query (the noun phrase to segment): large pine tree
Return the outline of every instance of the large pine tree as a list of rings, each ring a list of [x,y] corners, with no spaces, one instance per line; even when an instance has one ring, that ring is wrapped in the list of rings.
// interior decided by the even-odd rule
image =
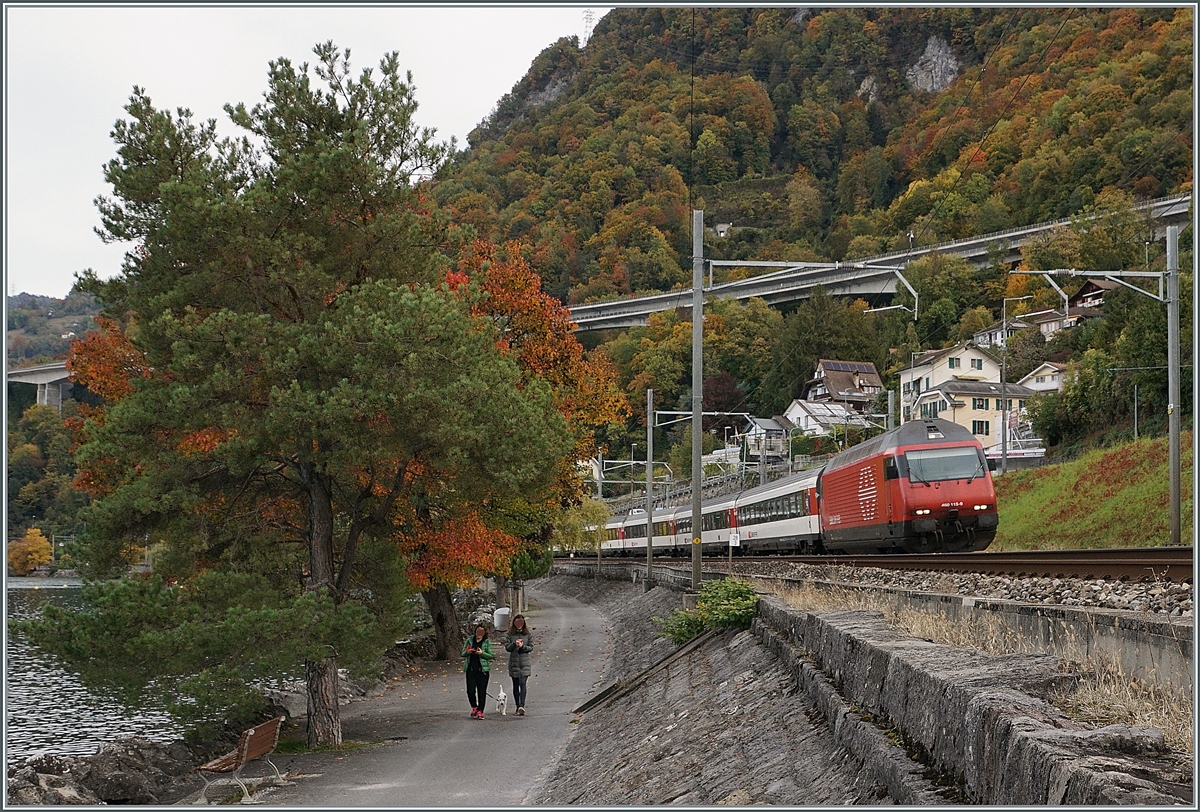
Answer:
[[[348,54],[327,43],[316,47],[316,65],[295,67],[285,58],[271,63],[264,101],[225,109],[246,137],[218,141],[215,122],[195,124],[188,111],[162,112],[137,88],[114,133],[119,155],[105,167],[115,196],[99,200],[105,238],[135,243],[118,278],[84,280],[113,317],[122,319],[143,363],[129,393],[92,424],[79,458],[96,495],[90,554],[94,564],[116,563],[130,535],[150,534],[194,555],[197,569],[230,565],[247,534],[277,543],[279,552],[302,543],[307,550],[303,589],[350,600],[358,553],[367,539],[411,537],[423,527],[454,524],[491,500],[525,498],[547,490],[571,441],[544,383],[523,377],[494,324],[472,313],[472,289],[452,290],[444,281],[453,230],[425,208],[415,176],[435,171],[449,151],[416,125],[411,76],[402,77],[395,53],[353,79]],[[337,646],[306,661],[310,746],[340,743]]]

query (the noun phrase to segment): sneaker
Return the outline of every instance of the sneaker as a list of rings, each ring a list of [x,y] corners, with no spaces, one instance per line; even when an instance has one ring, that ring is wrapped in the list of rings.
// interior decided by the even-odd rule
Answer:
[[[474,708],[472,708],[470,713],[470,717],[473,719],[478,718],[479,713],[478,709]]]
[[[480,720],[484,720],[484,715],[482,711],[478,711],[476,718]]]
[[[524,716],[525,715],[525,711],[524,707],[518,707],[516,711],[516,715],[520,716]]]

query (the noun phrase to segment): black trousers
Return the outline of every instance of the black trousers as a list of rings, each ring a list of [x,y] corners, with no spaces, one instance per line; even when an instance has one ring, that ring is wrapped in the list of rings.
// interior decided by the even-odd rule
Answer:
[[[481,713],[484,709],[487,697],[487,689],[489,678],[489,672],[467,670],[466,675],[466,690],[472,708],[477,708]]]
[[[522,676],[511,676],[513,687],[513,699],[517,708],[524,707],[526,698],[528,677]]]

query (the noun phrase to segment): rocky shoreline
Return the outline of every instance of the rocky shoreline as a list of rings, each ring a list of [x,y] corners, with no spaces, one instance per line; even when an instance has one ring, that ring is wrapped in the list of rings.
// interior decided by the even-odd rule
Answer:
[[[233,749],[240,731],[230,731],[227,739],[190,745],[179,739],[165,744],[140,737],[125,737],[101,746],[95,754],[87,756],[36,755],[7,768],[7,805],[168,805],[177,803],[203,788],[204,781],[193,772],[194,767]],[[416,662],[431,659],[434,652],[432,628],[423,603],[414,603],[414,631],[409,640],[400,642],[386,653],[381,664],[381,679],[341,680],[339,704],[365,700],[383,693],[390,682],[406,673]],[[263,690],[270,704],[269,716],[284,714],[289,721],[284,733],[302,730],[294,720],[307,714],[304,684],[299,682]],[[453,598],[464,628],[478,619],[490,619],[495,607],[491,594],[481,589],[459,590]]]

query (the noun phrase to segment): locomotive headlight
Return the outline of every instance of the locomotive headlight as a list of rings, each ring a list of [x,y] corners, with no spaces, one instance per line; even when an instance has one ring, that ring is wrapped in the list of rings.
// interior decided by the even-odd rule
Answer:
[[[927,515],[931,513],[930,509],[918,509],[915,511],[915,515]]]
[[[986,510],[990,507],[986,504],[982,504],[980,505],[975,505],[974,508],[976,510]]]

